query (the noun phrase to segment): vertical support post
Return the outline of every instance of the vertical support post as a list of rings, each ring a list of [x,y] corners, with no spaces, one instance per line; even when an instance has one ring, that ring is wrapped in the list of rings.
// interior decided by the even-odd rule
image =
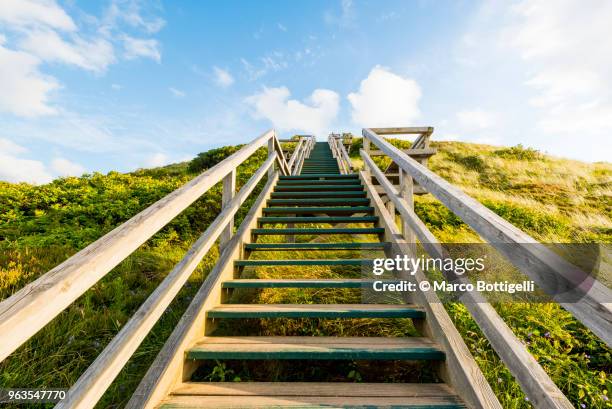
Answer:
[[[370,140],[365,136],[365,132],[364,134],[363,139],[363,149],[369,156],[370,154]],[[369,177],[371,177],[370,172],[368,165],[364,163],[364,170],[368,176]]]
[[[223,178],[222,199],[221,205],[221,209],[224,210],[235,196],[236,186],[236,170],[235,168]],[[227,226],[224,229],[220,236],[219,243],[220,250],[222,250],[227,243],[232,238],[234,225],[234,218],[232,217],[228,222]]]
[[[267,150],[268,148],[268,158],[274,154],[274,140],[276,137],[276,133],[274,132],[273,136],[268,139]],[[269,168],[268,173],[268,178],[271,178],[275,171],[275,165]]]
[[[413,178],[401,168],[399,168],[399,184],[400,182],[399,194],[401,198],[405,199],[410,209],[414,211],[414,185]],[[407,222],[402,220],[401,230],[405,240],[414,256],[416,256],[416,236]]]

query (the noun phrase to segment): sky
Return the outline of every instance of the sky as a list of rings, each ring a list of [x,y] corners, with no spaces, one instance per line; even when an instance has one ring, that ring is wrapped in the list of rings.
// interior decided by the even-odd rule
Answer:
[[[0,0],[0,181],[46,183],[56,177],[114,170],[125,171],[188,160],[196,154],[215,147],[248,142],[272,127],[282,137],[297,134],[313,134],[324,141],[330,131],[360,134],[363,127],[434,126],[433,140],[454,140],[509,146],[521,144],[558,156],[588,161],[610,161],[612,150],[612,2],[605,0],[456,1],[352,0],[264,1],[16,0]]]

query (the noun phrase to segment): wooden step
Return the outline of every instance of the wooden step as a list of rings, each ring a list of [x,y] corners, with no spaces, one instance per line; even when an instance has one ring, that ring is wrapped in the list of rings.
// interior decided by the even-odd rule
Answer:
[[[302,337],[204,337],[187,351],[187,359],[199,360],[227,359],[246,360],[281,360],[427,360],[443,361],[445,357],[444,352],[428,338],[414,337],[399,338],[385,337],[328,337],[324,336]]]
[[[353,288],[357,289],[362,288],[371,288],[375,280],[359,279],[236,279],[222,283],[222,288]],[[378,280],[387,283],[399,283],[395,280]]]
[[[326,173],[321,173],[319,174],[303,175],[279,176],[279,180],[291,180],[314,179],[323,178],[338,179],[359,179],[358,175],[354,174],[348,174]]]
[[[302,191],[307,192],[314,191],[318,192],[325,191],[363,191],[363,186],[359,184],[339,184],[337,185],[277,185],[275,189],[276,192],[297,192]]]
[[[325,318],[329,319],[340,318],[404,318],[421,319],[425,317],[425,313],[422,308],[411,304],[224,304],[207,311],[207,317],[221,319],[270,318]]]
[[[368,259],[294,259],[272,260],[250,260],[235,260],[234,265],[238,267],[269,266],[336,266],[340,265],[349,266],[371,266],[374,260]]]
[[[384,228],[293,228],[273,229],[257,228],[251,230],[253,235],[319,235],[342,234],[380,234],[384,233]]]
[[[376,408],[411,409],[461,409],[466,408],[451,388],[444,384],[398,383],[296,382],[220,382],[208,383],[184,382],[173,393],[161,403],[160,408],[192,409],[235,409],[239,408],[264,409],[345,408],[371,409]]]
[[[263,224],[302,223],[325,223],[329,224],[338,223],[374,223],[378,221],[378,216],[332,216],[306,217],[290,216],[288,217],[262,217],[258,218],[258,223]]]
[[[263,209],[263,214],[322,214],[345,214],[366,213],[370,214],[374,212],[374,207],[368,206],[348,206],[326,207],[323,206],[319,207],[267,207]]]
[[[383,250],[389,247],[391,243],[377,242],[370,242],[366,243],[350,242],[348,243],[339,242],[335,243],[248,243],[244,245],[245,250],[258,251],[269,251],[292,250],[363,250]]]
[[[354,185],[360,183],[359,179],[351,180],[340,179],[334,180],[324,180],[320,179],[306,180],[301,179],[299,180],[279,180],[276,186],[288,186],[301,185],[316,186],[347,185]]]
[[[366,198],[301,198],[299,199],[270,199],[266,202],[270,206],[280,206],[293,205],[297,206],[302,205],[328,205],[332,204],[345,205],[366,205],[370,203],[370,199]]]
[[[307,197],[312,198],[345,197],[365,197],[366,193],[363,191],[343,191],[321,192],[307,191],[309,192],[275,192],[271,193],[271,198],[298,198]]]

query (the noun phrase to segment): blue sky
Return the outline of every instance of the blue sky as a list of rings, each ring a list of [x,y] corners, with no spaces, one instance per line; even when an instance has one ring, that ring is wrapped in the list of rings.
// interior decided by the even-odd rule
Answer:
[[[222,2],[110,0],[98,1],[52,0],[1,0],[0,9],[0,180],[44,183],[57,176],[96,171],[126,171],[185,160],[208,148],[246,142],[273,126],[282,135],[313,133],[323,140],[329,131],[351,131],[358,134],[364,126],[435,126],[434,139],[470,141],[498,145],[528,145],[559,156],[591,161],[611,159],[612,103],[612,2],[592,1],[587,8],[579,1],[482,2],[478,1],[226,1]]]

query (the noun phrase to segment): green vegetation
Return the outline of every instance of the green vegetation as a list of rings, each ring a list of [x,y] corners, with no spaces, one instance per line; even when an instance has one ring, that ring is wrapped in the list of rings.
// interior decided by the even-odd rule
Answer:
[[[60,179],[43,186],[0,182],[0,300],[5,298],[157,200],[238,149],[226,147],[202,153],[191,162],[122,174],[115,172]],[[455,142],[436,142],[439,153],[429,160],[431,169],[537,239],[546,242],[612,243],[612,165],[604,163],[590,164],[554,158],[524,147],[503,148]],[[219,212],[220,186],[216,186],[169,224],[0,365],[1,387],[70,387]],[[612,395],[610,350],[557,304],[503,304],[494,306],[556,382],[577,407],[602,408],[612,406],[606,397]],[[103,398],[99,407],[123,407],[218,256],[216,248],[208,255]],[[241,329],[253,335],[255,326],[261,334],[312,335],[397,335],[417,333],[409,320],[262,320],[248,323]],[[463,306],[449,303],[448,310],[505,408],[527,408],[528,402]],[[334,369],[356,382],[380,379],[386,372],[359,361],[326,368],[324,363],[287,374],[286,368],[267,368],[219,362],[195,373],[202,379],[231,381],[257,379],[272,375],[296,380],[320,377]],[[415,210],[441,241],[463,243],[480,241],[474,232],[433,197],[426,195],[416,198]],[[294,289],[279,291],[268,289],[262,291],[236,290],[234,302],[254,298],[261,302],[334,302],[358,301],[359,293],[352,290],[335,291]],[[299,277],[332,278],[346,276],[346,269],[335,267],[314,267],[300,270]],[[290,268],[280,267],[272,269],[245,268],[244,277],[290,278]],[[265,158],[265,150],[260,151],[239,168],[238,185],[242,185]],[[412,380],[415,372],[398,365],[391,373],[394,380]],[[361,139],[354,139],[350,154],[358,166]],[[298,251],[278,253],[278,257],[313,258]],[[239,224],[252,202],[245,203],[236,219]],[[328,251],[315,254],[322,258],[340,256]],[[219,327],[219,331],[236,334],[236,327]],[[409,148],[410,143],[402,140],[396,145]],[[359,258],[361,254],[345,254],[341,257]],[[376,159],[384,169],[385,159]],[[262,240],[273,241],[273,235]]]

